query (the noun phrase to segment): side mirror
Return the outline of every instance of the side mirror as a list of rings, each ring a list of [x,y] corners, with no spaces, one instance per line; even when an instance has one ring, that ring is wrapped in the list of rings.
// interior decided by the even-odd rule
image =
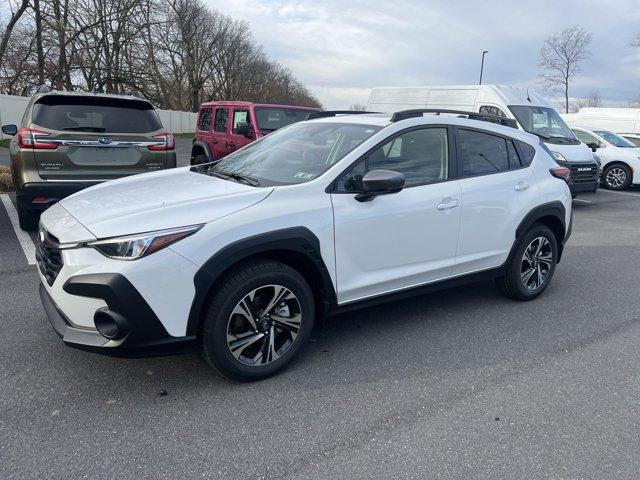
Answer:
[[[599,147],[600,149],[600,144],[595,142],[591,142],[586,144],[594,153]]]
[[[236,129],[236,133],[240,135],[242,135],[248,138],[251,138],[252,136],[250,125],[248,122],[239,122],[237,125]]]
[[[11,136],[15,136],[17,134],[18,130],[17,126],[14,124],[6,124],[8,125],[3,125],[1,128],[3,134]]]
[[[405,182],[405,178],[403,174],[398,172],[382,169],[378,169],[367,172],[362,179],[363,192],[356,195],[355,200],[362,202],[369,201],[379,195],[391,194],[399,192],[404,188]]]

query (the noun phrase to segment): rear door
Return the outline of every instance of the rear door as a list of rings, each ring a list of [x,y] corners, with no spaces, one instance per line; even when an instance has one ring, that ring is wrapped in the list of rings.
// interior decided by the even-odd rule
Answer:
[[[453,273],[457,275],[500,266],[506,259],[515,239],[515,232],[520,222],[531,209],[539,203],[539,191],[530,167],[522,158],[518,141],[490,132],[468,128],[456,128],[456,137],[458,173],[461,192],[461,214],[460,235],[456,257],[456,263]]]
[[[229,132],[230,128],[229,121],[229,107],[216,107],[214,117],[213,131],[212,131],[210,144],[211,150],[215,160],[218,160],[224,157],[228,152],[227,143],[229,139]]]
[[[34,154],[40,177],[50,180],[101,180],[166,168],[167,150],[151,150],[159,141],[155,136],[163,132],[162,125],[155,109],[147,101],[95,96],[50,95],[41,98],[34,104],[29,127],[34,130],[35,142]]]

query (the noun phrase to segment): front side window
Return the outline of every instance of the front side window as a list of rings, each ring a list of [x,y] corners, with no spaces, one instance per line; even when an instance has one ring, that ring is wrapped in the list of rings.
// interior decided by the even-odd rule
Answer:
[[[437,128],[414,129],[390,140],[372,152],[345,174],[337,181],[336,190],[343,192],[357,192],[362,190],[362,178],[369,170],[384,169],[402,173],[405,178],[405,186],[408,187],[440,181],[448,179],[449,171],[448,137],[446,128]]]
[[[216,111],[215,116],[214,131],[220,133],[226,133],[227,129],[228,109],[224,108],[218,108]]]
[[[241,110],[237,109],[235,111],[234,109],[232,130],[234,134],[238,132],[237,131],[238,124],[244,122],[249,123],[249,114],[248,110],[244,109]]]
[[[620,136],[612,132],[608,131],[593,131],[597,134],[610,144],[622,148],[635,148],[635,145],[631,142]]]
[[[214,165],[210,166],[204,173],[225,178],[245,177],[255,184],[262,186],[285,185],[302,183],[315,179],[382,128],[379,126],[330,122],[305,122],[291,125],[264,137],[229,155]]]
[[[458,160],[461,166],[463,176],[472,176],[489,174],[520,167],[520,163],[512,141],[498,136],[476,131],[463,129],[459,129],[456,136],[458,145]]]
[[[211,123],[212,110],[211,107],[201,108],[198,120],[198,124],[197,129],[203,131],[207,131],[210,129]]]
[[[600,144],[599,140],[595,137],[585,132],[578,130],[573,130],[573,132],[578,140],[579,140],[583,143],[587,144],[594,143],[598,145]]]
[[[479,110],[479,113],[487,114],[496,116],[501,117],[506,117],[506,116],[502,110],[498,107],[494,106],[481,106]]]
[[[640,138],[638,137],[625,136],[624,138],[636,146],[640,146]]]
[[[524,105],[520,106],[510,105],[509,108],[522,128],[526,131],[535,135],[550,143],[569,144],[578,144],[579,142],[575,137],[571,130],[553,108]]]

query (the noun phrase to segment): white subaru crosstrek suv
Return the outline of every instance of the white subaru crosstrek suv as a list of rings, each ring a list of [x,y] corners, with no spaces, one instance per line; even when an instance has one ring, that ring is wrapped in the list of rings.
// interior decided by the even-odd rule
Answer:
[[[623,190],[632,185],[640,185],[640,176],[635,172],[640,172],[640,148],[627,139],[610,131],[599,129],[590,129],[582,127],[572,127],[573,132],[579,140],[591,148],[600,159],[602,166],[601,182],[607,188],[614,190]]]
[[[500,291],[513,299],[530,300],[541,294],[549,284],[571,230],[570,170],[557,165],[539,138],[505,125],[510,121],[486,115],[416,110],[385,114],[345,114],[341,112],[318,112],[305,121],[283,128],[214,163],[128,177],[89,188],[56,203],[42,215],[37,246],[42,302],[52,325],[68,346],[121,356],[152,355],[199,347],[210,364],[227,377],[244,381],[264,378],[287,366],[309,337],[316,317],[400,295],[438,288],[466,279],[495,278]]]

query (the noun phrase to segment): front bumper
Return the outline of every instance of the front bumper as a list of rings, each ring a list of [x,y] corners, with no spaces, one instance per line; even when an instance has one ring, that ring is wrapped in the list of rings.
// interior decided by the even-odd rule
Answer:
[[[121,274],[87,274],[70,277],[63,285],[63,290],[71,295],[100,299],[107,305],[101,309],[116,313],[124,322],[118,339],[110,339],[102,335],[97,329],[75,325],[58,307],[44,285],[40,283],[40,295],[44,309],[54,329],[68,346],[103,354],[124,357],[152,356],[182,353],[192,350],[196,344],[195,336],[172,337],[134,286]]]
[[[587,193],[593,193],[598,190],[599,184],[599,179],[581,180],[572,179],[572,181],[569,186],[570,190],[572,194]]]

